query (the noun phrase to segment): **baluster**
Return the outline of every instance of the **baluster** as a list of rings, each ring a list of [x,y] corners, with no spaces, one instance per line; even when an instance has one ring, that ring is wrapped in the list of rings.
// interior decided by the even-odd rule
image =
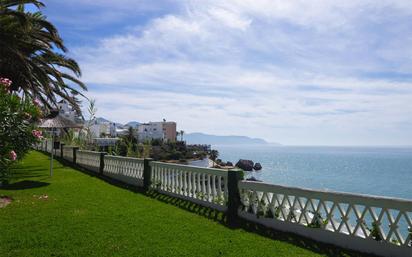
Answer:
[[[177,191],[178,190],[177,192],[180,194],[182,194],[182,183],[183,185],[182,176],[182,170],[177,170],[178,174],[177,177],[178,183],[178,187]]]
[[[165,178],[163,178],[165,182],[164,185],[165,185],[164,188],[165,191],[169,191],[167,189],[168,184],[166,183],[168,183],[167,174],[167,169],[166,167],[162,167],[163,173],[163,177]]]
[[[171,171],[169,168],[165,168],[166,176],[166,186],[167,184],[166,190],[168,191],[172,191],[170,190],[171,186],[171,179],[170,175]]]
[[[219,199],[222,198],[222,184],[221,182],[222,178],[221,176],[217,176],[218,181],[217,182],[217,190]]]
[[[165,173],[166,175],[165,170],[165,168],[164,167],[160,167],[162,176],[162,189],[165,190],[166,190],[166,178]]]
[[[183,171],[181,170],[179,170],[179,191],[178,193],[182,195],[184,195],[183,186]]]
[[[179,171],[180,175],[180,179],[179,177],[180,183],[179,181],[180,185],[179,187],[180,191],[180,194],[183,195],[184,195],[184,171],[182,170]]]
[[[177,191],[177,173],[175,168],[171,168],[171,172],[170,176],[172,183],[173,181],[172,188],[172,192],[176,193]]]
[[[191,173],[191,185],[192,197],[197,198],[196,193],[196,173],[192,172]]]
[[[196,181],[197,179],[196,184],[197,182],[196,187],[197,190],[196,193],[200,194],[196,197],[199,199],[201,199],[201,187],[200,178],[201,174],[200,173],[196,173]]]
[[[187,188],[188,193],[186,194],[190,197],[193,197],[192,190],[192,182],[191,177],[192,179],[192,174],[189,170],[187,173],[187,177],[188,181]]]
[[[175,168],[171,168],[171,172],[172,192],[176,193],[177,191],[177,173]]]
[[[202,193],[203,195],[202,200],[205,200],[206,194],[206,182],[205,175],[204,173],[201,174],[202,176],[201,175],[202,179]]]
[[[157,168],[156,170],[153,166],[152,168],[152,175],[151,173],[152,179],[152,187],[155,186],[155,188],[158,183],[157,170]],[[140,169],[141,165],[139,168],[139,173],[140,171]],[[139,174],[139,179],[140,177],[140,172]]]
[[[176,169],[177,168],[172,168],[173,172],[172,178],[174,183],[173,192],[176,193],[177,193],[178,187],[178,173]]]
[[[183,176],[184,180],[183,184],[184,190],[184,194],[185,196],[189,196],[189,192],[188,189],[189,191],[188,176],[188,171],[184,171]]]
[[[205,178],[206,192],[206,201],[208,201],[209,203],[210,199],[211,188],[211,183],[210,178],[211,180],[211,175],[209,174],[204,174]]]
[[[212,175],[212,201],[216,200],[216,175]]]
[[[223,185],[224,189],[223,193],[223,197],[225,201],[228,199],[228,195],[227,182],[227,176],[223,176]]]

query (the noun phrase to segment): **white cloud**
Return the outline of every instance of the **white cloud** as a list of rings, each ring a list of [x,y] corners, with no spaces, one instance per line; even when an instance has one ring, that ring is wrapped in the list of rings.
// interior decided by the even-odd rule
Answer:
[[[408,72],[412,66],[410,29],[412,9],[405,1],[315,1],[234,0],[230,1],[182,1],[177,13],[170,13],[147,22],[145,26],[139,26],[125,34],[120,34],[101,40],[98,45],[75,49],[74,54],[81,64],[86,82],[93,85],[90,96],[97,99],[100,115],[119,121],[138,120],[142,121],[166,119],[178,121],[180,127],[188,131],[201,131],[219,134],[240,134],[266,138],[272,141],[297,144],[412,144],[411,138],[407,136],[412,126],[410,114],[412,107],[412,83],[408,80],[399,81],[395,74]]]

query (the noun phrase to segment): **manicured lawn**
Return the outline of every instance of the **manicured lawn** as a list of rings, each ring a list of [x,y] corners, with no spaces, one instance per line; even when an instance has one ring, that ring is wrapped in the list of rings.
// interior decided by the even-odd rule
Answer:
[[[18,179],[16,184],[7,189],[0,189],[0,195],[7,195],[13,197],[13,202],[0,210],[0,256],[202,256],[319,256],[315,252],[299,247],[292,243],[282,240],[276,240],[240,229],[231,229],[215,220],[149,196],[112,185],[104,181],[55,162],[55,172],[52,178],[48,177],[48,157],[42,153],[31,152],[14,171]]]

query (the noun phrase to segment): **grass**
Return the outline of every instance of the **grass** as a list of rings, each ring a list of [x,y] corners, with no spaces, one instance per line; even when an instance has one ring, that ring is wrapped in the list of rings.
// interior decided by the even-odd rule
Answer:
[[[275,239],[240,229],[231,229],[221,223],[220,215],[204,208],[158,195],[149,196],[119,187],[100,179],[75,170],[56,161],[53,178],[48,177],[49,160],[46,155],[33,151],[14,169],[16,180],[9,186],[0,190],[0,195],[12,196],[13,202],[0,210],[0,256],[7,256],[214,256],[310,256],[346,254],[340,251],[312,245],[301,239],[287,236],[286,240],[281,238]]]

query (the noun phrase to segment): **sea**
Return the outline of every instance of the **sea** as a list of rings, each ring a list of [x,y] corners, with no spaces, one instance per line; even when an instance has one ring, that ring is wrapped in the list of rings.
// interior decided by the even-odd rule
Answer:
[[[261,163],[263,169],[259,171],[246,173],[248,177],[254,177],[265,182],[282,185],[332,191],[355,193],[408,199],[412,199],[412,147],[343,147],[281,146],[263,145],[255,146],[231,146],[215,145],[211,148],[219,150],[219,158],[225,161],[230,161],[235,164],[240,159],[247,159]]]

